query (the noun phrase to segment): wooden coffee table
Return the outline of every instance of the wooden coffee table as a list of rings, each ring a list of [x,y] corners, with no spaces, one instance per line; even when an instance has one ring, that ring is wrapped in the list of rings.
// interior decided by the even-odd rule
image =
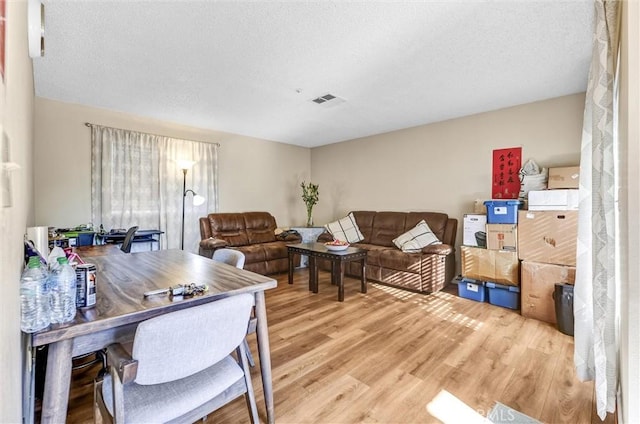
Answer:
[[[293,285],[293,257],[295,253],[309,256],[309,289],[314,293],[318,293],[318,275],[317,258],[321,258],[330,260],[332,265],[332,284],[338,285],[338,299],[341,303],[344,299],[344,263],[352,261],[360,261],[361,265],[361,292],[366,294],[366,264],[367,250],[351,247],[341,251],[329,251],[324,244],[311,242],[312,243],[304,243],[288,245],[289,272],[288,277],[288,283]]]

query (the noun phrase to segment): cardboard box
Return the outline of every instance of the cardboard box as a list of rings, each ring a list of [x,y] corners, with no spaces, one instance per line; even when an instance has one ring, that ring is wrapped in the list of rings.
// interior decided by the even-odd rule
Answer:
[[[553,298],[553,294],[556,283],[563,283],[574,284],[575,280],[575,267],[549,264],[535,262],[523,261],[521,265],[522,274],[521,287],[521,313],[524,317],[536,319],[556,325],[555,303]]]
[[[491,224],[516,224],[518,217],[518,209],[522,206],[522,202],[518,200],[492,200],[483,202],[487,209],[487,222]]]
[[[548,189],[577,189],[579,186],[579,180],[580,166],[574,166],[572,167],[563,167],[549,168],[548,183]]]
[[[517,251],[517,224],[487,224],[486,229],[487,249],[500,250]]]
[[[475,247],[461,246],[462,275],[467,278],[484,281],[490,281],[515,286],[519,285],[519,263],[517,253],[501,250],[492,250]]]
[[[528,210],[578,210],[579,202],[579,190],[575,189],[559,189],[554,190],[530,191],[528,195]]]
[[[480,214],[465,214],[463,218],[463,245],[472,246],[486,247],[486,239],[485,228],[487,216],[486,215]],[[482,234],[475,234],[480,233]]]
[[[477,199],[476,199],[474,203],[474,214],[481,214],[486,215],[487,212],[486,208],[484,204],[485,200]]]
[[[576,262],[577,229],[578,217],[578,211],[528,211],[519,211],[518,240],[518,256],[521,260],[571,266],[575,266]]]

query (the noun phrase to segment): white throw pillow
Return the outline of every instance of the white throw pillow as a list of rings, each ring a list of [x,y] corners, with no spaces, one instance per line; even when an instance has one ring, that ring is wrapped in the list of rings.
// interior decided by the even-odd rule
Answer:
[[[364,237],[360,231],[358,226],[352,213],[349,213],[347,216],[337,221],[326,224],[325,227],[329,233],[331,233],[334,239],[344,241],[350,243],[355,243],[364,239]]]
[[[415,227],[393,240],[393,243],[404,252],[411,253],[419,252],[423,248],[429,245],[442,244],[429,227],[424,220],[421,220]]]

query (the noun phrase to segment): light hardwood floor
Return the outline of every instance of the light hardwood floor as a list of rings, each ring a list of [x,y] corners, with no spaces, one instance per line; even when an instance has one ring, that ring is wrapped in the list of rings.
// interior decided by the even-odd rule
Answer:
[[[464,412],[465,406],[485,417],[496,400],[545,423],[601,423],[593,408],[593,383],[578,382],[573,370],[573,338],[562,334],[549,324],[524,318],[516,311],[459,298],[454,284],[433,295],[417,294],[369,283],[367,295],[359,293],[359,280],[346,278],[345,283],[345,302],[337,302],[337,287],[329,285],[329,273],[320,272],[320,293],[314,295],[307,290],[307,270],[297,270],[294,285],[288,285],[286,275],[278,275],[279,287],[266,293],[272,358],[277,423],[426,423],[448,421],[442,416]],[[91,386],[92,371],[75,375],[72,387],[68,422],[92,423]],[[239,399],[209,416],[207,421],[219,423],[249,422],[245,399]],[[252,371],[261,420],[265,420],[258,364]],[[250,335],[250,346],[257,359],[255,335]],[[605,422],[612,423],[616,420],[610,414]]]

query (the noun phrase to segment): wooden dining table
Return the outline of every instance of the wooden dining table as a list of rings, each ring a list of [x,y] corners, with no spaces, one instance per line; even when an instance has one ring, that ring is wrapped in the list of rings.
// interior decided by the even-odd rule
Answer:
[[[268,423],[275,423],[271,368],[271,363],[264,291],[277,286],[277,280],[215,261],[210,259],[180,250],[158,250],[144,252],[87,257],[96,267],[97,302],[95,307],[78,311],[74,321],[67,324],[53,325],[47,329],[30,335],[32,348],[48,345],[47,367],[41,417],[42,423],[63,423],[66,419],[73,357],[99,350],[115,342],[130,342],[139,323],[150,318],[214,301],[221,298],[242,293],[251,293],[255,295],[256,332],[261,373]],[[144,292],[189,283],[206,284],[209,289],[202,295],[186,298],[157,295],[144,298]]]

